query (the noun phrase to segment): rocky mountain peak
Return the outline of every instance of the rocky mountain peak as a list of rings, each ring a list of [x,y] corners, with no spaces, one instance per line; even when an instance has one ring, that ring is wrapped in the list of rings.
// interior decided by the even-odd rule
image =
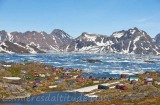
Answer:
[[[160,45],[160,33],[158,34],[157,34],[155,38],[155,42],[159,45]]]

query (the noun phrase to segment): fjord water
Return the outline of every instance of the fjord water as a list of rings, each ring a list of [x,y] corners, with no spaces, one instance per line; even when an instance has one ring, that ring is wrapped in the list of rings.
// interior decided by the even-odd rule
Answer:
[[[121,54],[86,54],[68,53],[54,53],[50,54],[0,54],[0,61],[11,62],[39,62],[43,63],[57,67],[61,67],[70,68],[80,69],[86,72],[89,72],[95,74],[101,74],[101,72],[104,76],[104,73],[109,74],[118,74],[125,73],[129,74],[136,73],[141,73],[147,71],[159,71],[160,69],[160,65],[159,67],[160,61],[160,56],[147,55]],[[87,59],[97,59],[103,61],[94,63],[85,62],[82,60],[86,60]],[[147,63],[143,61],[148,59],[156,61],[153,63]]]

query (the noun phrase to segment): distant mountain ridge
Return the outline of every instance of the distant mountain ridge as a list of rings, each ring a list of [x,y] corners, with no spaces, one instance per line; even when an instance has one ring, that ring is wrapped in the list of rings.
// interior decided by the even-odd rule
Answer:
[[[160,52],[160,48],[154,43],[152,39],[145,31],[140,30],[136,27],[131,29],[114,32],[112,35],[108,36],[92,34],[84,33],[73,41],[66,49],[67,51],[72,52],[77,52],[98,53],[124,53],[129,54],[127,53],[136,54],[159,54]]]
[[[84,32],[78,37],[74,39],[68,34],[62,30],[58,29],[54,29],[49,35],[45,32],[28,31],[23,33],[19,32],[13,32],[9,33],[5,31],[4,30],[0,31],[0,52],[3,51],[5,52],[4,48],[6,49],[7,47],[1,46],[5,43],[11,43],[7,46],[10,46],[12,42],[12,47],[8,47],[8,49],[6,51],[7,54],[9,51],[17,53],[21,53],[26,52],[24,53],[28,53],[55,52],[71,52],[100,53],[119,53],[124,54],[122,53],[129,54],[127,53],[136,54],[160,54],[160,34],[157,35],[153,40],[146,32],[135,27],[127,30],[117,31],[112,33],[114,34],[110,35],[105,35],[95,34]],[[19,44],[20,43],[26,46],[22,48],[27,49],[27,51],[21,51],[17,50],[15,51],[12,49],[13,45],[17,45],[17,43]],[[34,48],[30,48],[28,47],[33,47],[33,45],[36,50],[37,51],[32,51],[30,50]],[[13,47],[16,48],[16,46]],[[22,46],[18,46],[21,47],[23,47]]]
[[[44,52],[56,52],[63,51],[64,46],[67,46],[73,39],[72,37],[63,31],[59,29],[54,29],[56,30],[53,30],[51,34],[47,34],[47,33],[43,31],[44,32],[29,31],[23,32],[25,33],[19,32],[13,32],[9,33],[5,31],[4,30],[0,31],[0,41],[3,42],[8,41],[12,43],[24,43],[24,44],[37,47],[37,49],[42,50]]]

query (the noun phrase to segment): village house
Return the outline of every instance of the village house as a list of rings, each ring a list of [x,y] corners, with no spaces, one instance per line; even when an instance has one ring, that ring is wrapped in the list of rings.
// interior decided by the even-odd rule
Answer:
[[[70,71],[67,71],[63,73],[63,78],[68,79],[68,78],[72,78],[73,77]]]
[[[24,75],[24,79],[29,80],[32,78],[28,75]]]
[[[133,75],[128,77],[130,78],[128,79],[130,82],[133,81],[138,81],[139,80],[138,76],[135,76]]]
[[[76,78],[76,82],[85,82],[86,80],[87,79],[82,76],[79,76]]]
[[[126,74],[121,74],[121,78],[126,78]]]
[[[35,72],[33,74],[34,77],[39,77],[39,73]]]
[[[146,77],[144,80],[144,84],[147,85],[152,85],[153,83],[153,78],[149,77]]]

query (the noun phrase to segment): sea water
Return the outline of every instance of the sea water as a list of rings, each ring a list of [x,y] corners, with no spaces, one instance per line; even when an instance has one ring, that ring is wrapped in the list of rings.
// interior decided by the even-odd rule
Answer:
[[[97,74],[105,73],[114,74],[120,74],[124,73],[129,74],[138,73],[142,73],[146,71],[160,71],[160,65],[159,67],[160,61],[160,56],[148,55],[143,55],[125,54],[91,54],[63,53],[54,53],[50,54],[0,54],[0,61],[11,62],[39,62],[44,63],[47,65],[51,65],[56,67],[60,67],[71,68],[80,69],[86,72]],[[99,62],[93,63],[85,62],[82,60],[86,60],[87,59],[91,59],[100,60],[103,62]],[[149,63],[143,61],[146,60],[149,59],[155,61],[154,63]]]

